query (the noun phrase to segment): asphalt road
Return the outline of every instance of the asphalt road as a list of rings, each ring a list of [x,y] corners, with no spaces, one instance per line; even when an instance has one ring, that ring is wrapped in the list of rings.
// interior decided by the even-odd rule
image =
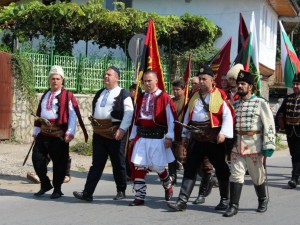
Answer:
[[[277,152],[268,160],[267,165],[270,201],[267,213],[260,214],[255,211],[257,207],[257,199],[253,185],[249,177],[246,177],[246,181],[244,185],[240,202],[240,209],[237,215],[231,218],[226,218],[222,217],[222,212],[215,211],[214,207],[219,201],[219,193],[217,188],[214,188],[211,195],[206,199],[206,203],[202,205],[192,205],[191,203],[196,197],[198,190],[199,180],[191,196],[187,211],[183,212],[169,212],[164,199],[164,191],[156,174],[150,173],[147,177],[148,186],[146,204],[138,207],[129,207],[128,203],[132,201],[134,197],[131,183],[128,184],[127,193],[127,199],[119,201],[112,200],[116,193],[112,175],[111,168],[107,169],[101,180],[98,184],[92,203],[83,202],[74,198],[72,192],[75,190],[79,191],[83,189],[87,173],[85,172],[73,172],[71,182],[63,185],[63,191],[65,195],[61,198],[56,200],[49,199],[51,192],[42,197],[33,197],[33,193],[39,190],[39,185],[28,184],[25,179],[16,190],[9,190],[0,196],[0,224],[15,225],[41,225],[55,225],[72,224],[76,225],[109,224],[128,225],[141,224],[179,224],[183,225],[188,224],[212,224],[216,225],[220,224],[241,225],[259,224],[270,225],[289,225],[300,224],[299,219],[300,202],[299,197],[300,193],[299,188],[295,189],[287,189],[287,182],[290,176],[291,168],[290,158],[287,150]],[[174,188],[174,196],[172,200],[176,200],[180,187],[178,186]],[[22,185],[26,191],[26,185],[32,185],[30,191],[26,192],[22,191]],[[183,175],[179,173],[179,183]]]

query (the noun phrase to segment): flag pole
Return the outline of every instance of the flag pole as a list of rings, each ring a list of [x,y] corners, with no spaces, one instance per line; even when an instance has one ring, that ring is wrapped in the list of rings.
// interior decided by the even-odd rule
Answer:
[[[140,47],[140,38],[137,38],[136,43],[136,54],[135,63],[136,85],[135,94],[133,102],[133,105],[135,108],[137,97],[138,92],[140,83],[139,74],[139,63]],[[130,134],[128,130],[127,133],[125,147],[125,155],[127,155],[128,146]]]
[[[189,80],[191,73],[191,65],[192,53],[190,53],[188,63],[186,70],[188,70],[188,74],[185,84],[185,89],[186,87],[185,94],[185,100],[184,105],[186,105],[188,100],[189,89],[189,85],[187,84],[189,84]]]
[[[134,99],[134,106],[135,106],[137,98],[139,88],[140,84],[139,66],[139,62],[138,58],[139,60],[140,50],[139,52],[140,46],[140,38],[138,38],[136,42],[136,59],[135,63],[136,81],[136,87]]]
[[[188,81],[185,86],[186,90],[185,99],[184,105],[186,105],[188,101],[189,88]]]

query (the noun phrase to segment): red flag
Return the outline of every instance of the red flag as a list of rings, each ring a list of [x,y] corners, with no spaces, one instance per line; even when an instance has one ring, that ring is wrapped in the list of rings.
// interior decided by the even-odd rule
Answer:
[[[245,41],[249,36],[249,33],[247,27],[243,18],[242,14],[240,12],[240,21],[239,25],[238,42],[238,54],[242,48]]]
[[[147,70],[152,70],[157,73],[158,83],[158,88],[164,91],[165,91],[165,87],[164,80],[163,72],[160,60],[160,56],[157,43],[155,27],[153,22],[150,18],[146,35],[146,39],[145,39],[143,52],[141,64],[139,72],[139,80],[141,80],[144,72]]]
[[[230,37],[222,47],[221,49],[213,58],[208,64],[211,68],[216,76],[215,80],[216,84],[217,87],[221,87],[221,78],[223,74],[227,73],[230,67],[230,56],[231,44],[232,38]]]
[[[243,56],[245,47],[243,46],[246,46],[245,42],[247,41],[249,37],[249,33],[247,27],[243,18],[242,14],[240,13],[239,29],[238,34],[238,47],[237,52],[238,54],[233,63],[234,64],[241,63],[242,61]]]
[[[188,64],[187,62],[186,71],[185,69],[183,80],[185,84],[185,95],[183,96],[186,96],[185,100],[185,104],[187,101],[189,89],[188,86],[189,88],[189,84],[188,84],[191,73],[191,66],[192,58],[192,54],[190,54],[189,57]]]

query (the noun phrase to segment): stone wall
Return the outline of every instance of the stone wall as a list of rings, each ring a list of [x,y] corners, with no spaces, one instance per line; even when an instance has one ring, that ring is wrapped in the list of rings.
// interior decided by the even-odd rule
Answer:
[[[28,102],[23,100],[21,93],[15,91],[13,99],[12,122],[12,139],[19,142],[28,143],[32,141],[32,133],[34,121],[34,117],[30,113],[30,111],[36,112],[37,107],[37,103],[30,106]],[[89,134],[89,138],[91,138],[92,130],[88,116],[91,115],[92,101],[94,94],[89,94],[85,95],[81,94],[75,94],[76,99],[77,99],[82,116],[85,126]],[[84,141],[84,136],[82,131],[79,125],[77,119],[77,125],[75,139],[71,142],[74,143],[80,141]],[[40,100],[42,93],[37,94],[37,99]]]

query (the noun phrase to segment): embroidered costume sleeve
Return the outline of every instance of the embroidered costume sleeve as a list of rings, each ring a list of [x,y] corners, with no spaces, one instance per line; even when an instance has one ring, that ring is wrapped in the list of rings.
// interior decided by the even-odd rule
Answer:
[[[269,103],[266,100],[262,99],[261,100],[261,108],[260,112],[261,118],[263,125],[263,141],[262,150],[275,150],[275,133],[276,135],[274,119],[272,111],[271,111]]]
[[[69,113],[68,128],[66,132],[66,134],[70,134],[74,136],[75,136],[76,128],[76,113],[74,109],[73,105],[71,101],[69,101]]]
[[[167,121],[168,125],[168,130],[165,136],[167,138],[173,139],[171,140],[174,141],[174,118],[173,113],[171,109],[170,104],[168,104],[166,108]]]
[[[190,110],[188,105],[186,112],[184,116],[183,121],[184,124],[188,124],[189,120],[188,121],[189,117],[189,112]],[[185,127],[184,129],[183,127],[181,136],[184,138],[190,138],[190,132],[188,132],[188,131]]]
[[[233,118],[230,110],[228,105],[224,103],[223,105],[222,114],[222,124],[220,132],[220,134],[222,134],[227,138],[233,138]]]
[[[286,97],[283,102],[276,115],[276,118],[277,124],[281,130],[285,130],[287,136],[292,136],[293,132],[295,132],[296,136],[300,138],[300,97],[298,97],[294,94],[291,94]]]
[[[236,152],[242,155],[247,155],[260,153],[264,150],[269,150],[273,151],[275,148],[275,126],[272,112],[268,103],[266,100],[257,97],[253,94],[250,98],[245,101],[243,100],[239,100],[235,102],[234,106],[236,110],[236,124],[235,128],[237,136],[237,141],[232,151]]]

